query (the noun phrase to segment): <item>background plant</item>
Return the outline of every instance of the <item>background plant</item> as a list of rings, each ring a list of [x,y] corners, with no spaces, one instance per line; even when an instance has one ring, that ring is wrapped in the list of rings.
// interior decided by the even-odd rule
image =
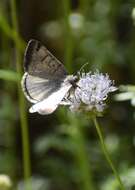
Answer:
[[[20,126],[19,104],[17,92],[20,77],[18,71],[16,73],[16,49],[21,55],[20,61],[23,62],[23,55],[26,43],[29,39],[34,38],[42,41],[54,55],[63,62],[70,73],[76,73],[85,62],[89,63],[85,69],[86,71],[98,69],[103,72],[108,72],[112,79],[116,80],[116,85],[123,84],[134,84],[135,80],[134,76],[135,72],[134,54],[135,44],[134,19],[132,12],[135,5],[134,1],[128,0],[124,2],[120,0],[97,0],[93,1],[83,0],[74,1],[64,0],[58,1],[48,0],[44,1],[22,0],[16,2],[17,12],[16,10],[19,33],[13,25],[11,17],[15,12],[11,8],[10,1],[0,0],[0,79],[1,85],[0,92],[1,96],[0,105],[1,105],[0,114],[0,173],[10,175],[14,189],[19,189],[23,188],[23,180],[22,143],[21,138],[22,134]],[[102,189],[113,190],[117,189],[118,185],[109,168],[100,149],[96,133],[89,120],[83,115],[79,117],[70,113],[64,108],[59,108],[53,115],[44,117],[37,114],[28,114],[28,128],[30,136],[30,150],[32,166],[32,174],[33,186],[37,189],[87,189],[88,176],[95,189]],[[135,146],[134,109],[129,102],[112,102],[106,111],[105,118],[99,118],[105,138],[106,145],[122,179],[124,179],[127,189],[134,188],[135,175],[134,170],[135,163],[134,158]],[[81,160],[81,154],[80,150],[76,144],[80,138],[85,151],[83,161]],[[74,136],[74,130],[77,126],[82,132],[82,137],[77,139],[78,136]],[[86,172],[85,167],[89,163],[89,173]],[[22,63],[19,64],[22,70]]]

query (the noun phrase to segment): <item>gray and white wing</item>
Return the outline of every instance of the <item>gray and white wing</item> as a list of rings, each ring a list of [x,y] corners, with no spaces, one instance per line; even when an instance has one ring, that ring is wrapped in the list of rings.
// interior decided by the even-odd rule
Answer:
[[[53,113],[59,105],[60,103],[68,92],[72,86],[70,83],[63,83],[63,87],[62,85],[61,88],[53,93],[45,99],[44,100],[37,103],[30,108],[29,111],[31,113],[37,112],[43,115],[45,115]]]
[[[48,51],[46,47],[42,45],[39,41],[35,40],[30,40],[28,43],[25,53],[24,60],[24,70],[30,74],[31,75],[43,78],[52,79],[64,79],[67,74],[67,73],[63,64],[54,56]]]
[[[42,101],[49,98],[49,96],[56,92],[58,92],[61,88],[67,76],[67,73],[63,64],[52,55],[39,41],[35,40],[30,40],[26,49],[25,55],[24,58],[24,68],[25,72],[24,74],[21,82],[24,93],[26,97],[30,102],[35,103]]]

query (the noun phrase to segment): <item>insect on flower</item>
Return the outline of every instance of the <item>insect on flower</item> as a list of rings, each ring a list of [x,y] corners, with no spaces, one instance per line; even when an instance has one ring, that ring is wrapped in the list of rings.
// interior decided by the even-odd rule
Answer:
[[[51,114],[56,110],[59,105],[69,105],[72,111],[79,111],[82,106],[85,110],[90,111],[94,109],[98,112],[102,112],[105,106],[104,99],[105,101],[109,93],[115,91],[117,88],[113,86],[113,82],[110,80],[108,74],[104,75],[97,72],[93,74],[91,72],[79,74],[79,76],[68,75],[66,70],[63,64],[52,55],[39,41],[35,40],[30,40],[26,49],[24,59],[24,68],[25,72],[23,76],[21,81],[22,87],[24,94],[28,100],[34,104],[29,110],[31,114],[32,113],[37,112],[44,115]]]
[[[55,111],[59,104],[66,104],[66,102],[62,101],[66,95],[76,82],[78,80],[78,76],[68,75],[66,70],[63,64],[52,55],[39,41],[35,40],[30,40],[28,43],[25,53],[24,60],[24,68],[25,72],[22,78],[22,79],[21,83],[24,94],[29,101],[34,104],[29,110],[31,114],[32,113],[37,112],[44,115],[49,114],[50,114]]]

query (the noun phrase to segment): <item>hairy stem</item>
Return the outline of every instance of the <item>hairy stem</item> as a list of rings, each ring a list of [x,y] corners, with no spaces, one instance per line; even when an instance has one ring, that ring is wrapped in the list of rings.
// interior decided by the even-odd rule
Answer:
[[[114,165],[110,157],[106,146],[104,140],[100,127],[97,121],[96,117],[93,117],[93,121],[97,131],[97,133],[99,137],[101,147],[106,159],[110,166],[118,182],[119,186],[119,187],[121,190],[125,190],[125,188],[122,182],[116,169],[114,166]]]

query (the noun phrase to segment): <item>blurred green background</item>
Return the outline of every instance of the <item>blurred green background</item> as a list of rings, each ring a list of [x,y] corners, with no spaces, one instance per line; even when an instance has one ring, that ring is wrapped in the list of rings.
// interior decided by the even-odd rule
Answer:
[[[93,71],[98,70],[104,73],[108,73],[111,79],[115,80],[115,86],[130,84],[134,85],[135,81],[135,13],[134,8],[135,4],[135,0],[58,0],[17,0],[0,0],[0,174],[6,174],[11,178],[13,190],[18,189],[18,190],[25,189],[24,184],[24,175],[26,180],[32,175],[32,190],[95,190],[119,190],[117,182],[113,175],[111,170],[108,165],[100,148],[97,134],[93,124],[85,115],[79,115],[71,113],[66,107],[60,107],[53,115],[43,116],[36,114],[29,114],[28,110],[30,103],[24,101],[24,96],[20,87],[20,77],[23,73],[23,60],[24,52],[27,42],[31,39],[36,39],[42,42],[65,66],[69,73],[76,73],[84,63],[89,63],[85,68],[86,71]],[[115,165],[127,189],[135,189],[135,141],[134,106],[129,101],[121,102],[116,102],[112,96],[104,117],[99,119],[104,134],[107,147]]]

